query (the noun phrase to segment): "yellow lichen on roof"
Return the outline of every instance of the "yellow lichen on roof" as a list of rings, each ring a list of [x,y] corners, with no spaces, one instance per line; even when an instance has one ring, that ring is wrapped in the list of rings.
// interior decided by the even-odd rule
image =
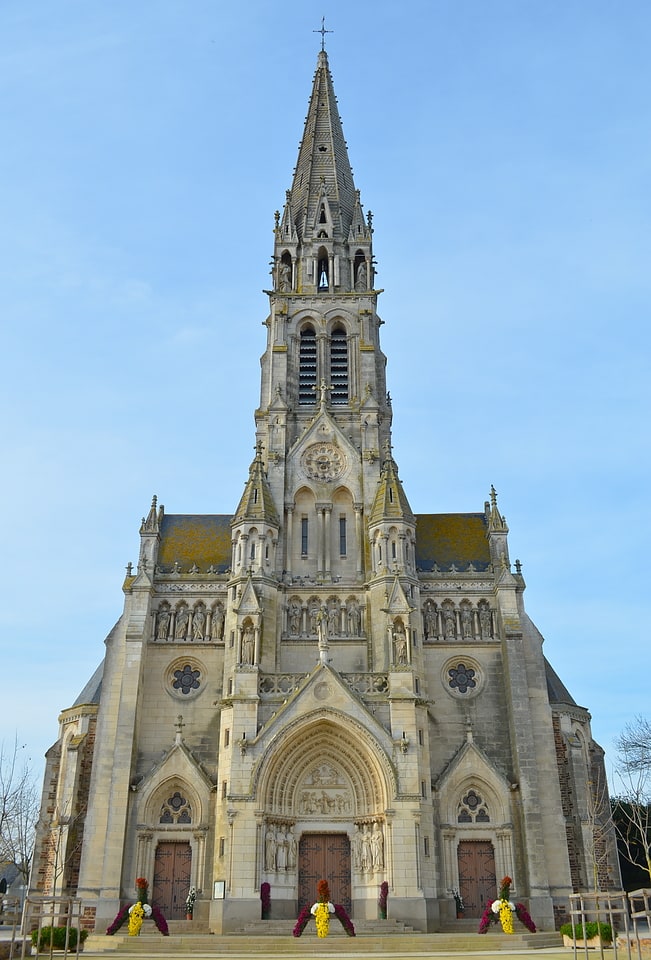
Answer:
[[[416,531],[417,535],[416,554],[417,565],[424,570],[430,570],[434,563],[445,569],[453,563],[460,568],[465,568],[470,563],[485,566],[490,560],[487,532],[486,519],[484,513],[460,514],[418,514]]]
[[[158,557],[159,565],[168,566],[178,562],[186,573],[189,566],[195,563],[203,574],[211,566],[225,569],[230,566],[231,552],[231,515],[166,515],[162,522],[160,547]]]

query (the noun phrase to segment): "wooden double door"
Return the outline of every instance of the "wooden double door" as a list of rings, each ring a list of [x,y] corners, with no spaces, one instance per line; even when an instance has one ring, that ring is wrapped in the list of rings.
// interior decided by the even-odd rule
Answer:
[[[459,891],[464,901],[465,911],[465,916],[469,918],[478,918],[482,915],[488,900],[493,900],[497,895],[495,857],[493,845],[490,841],[459,841],[457,854],[458,858]]]
[[[158,842],[155,857],[153,888],[153,901],[161,910],[166,919],[171,920],[186,919],[186,899],[190,888],[192,855],[190,842]]]
[[[352,910],[351,897],[351,861],[350,842],[347,834],[303,834],[300,841],[298,863],[299,872],[298,885],[299,911],[305,906],[311,906],[317,899],[317,885],[320,879],[327,879],[330,888],[331,902],[341,904],[350,915]]]

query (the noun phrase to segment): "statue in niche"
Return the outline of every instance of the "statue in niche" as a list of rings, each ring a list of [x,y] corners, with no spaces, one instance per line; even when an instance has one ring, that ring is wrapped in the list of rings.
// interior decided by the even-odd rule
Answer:
[[[355,290],[362,291],[367,289],[367,271],[366,262],[362,261],[358,266],[355,284]]]
[[[268,825],[265,836],[265,870],[268,872],[276,872],[276,839],[274,829]]]
[[[360,636],[361,630],[361,614],[360,607],[356,600],[352,598],[347,605],[348,631],[349,636],[356,637]]]
[[[276,837],[276,867],[277,871],[284,871],[287,866],[287,843],[286,836],[282,827],[280,827],[277,832]]]
[[[284,260],[281,260],[278,269],[278,290],[282,292],[289,292],[291,289],[291,265]]]
[[[353,863],[356,870],[361,872],[361,863],[362,859],[361,855],[362,841],[362,834],[359,825],[355,825],[355,832],[351,841]]]
[[[486,604],[482,604],[479,609],[479,616],[481,632],[482,639],[492,639],[492,620],[490,608]]]
[[[470,606],[464,604],[461,608],[461,620],[462,636],[465,638],[472,638],[473,633],[472,628],[472,612]]]
[[[291,601],[289,608],[289,631],[291,636],[297,636],[300,634],[301,610],[301,605],[296,601]]]
[[[310,633],[313,635],[317,634],[318,626],[318,617],[321,609],[318,601],[315,597],[309,604],[310,628]]]
[[[374,872],[381,871],[384,867],[384,840],[381,825],[376,821],[373,826],[373,830],[371,836],[371,845],[372,867]]]
[[[185,639],[187,634],[188,627],[189,615],[187,607],[183,606],[179,608],[176,616],[175,633],[175,639]]]
[[[328,615],[325,606],[319,608],[318,612],[316,615],[316,632],[320,646],[323,643],[327,643],[328,635]]]
[[[166,606],[160,608],[157,615],[156,638],[158,640],[167,640],[169,632],[170,622],[170,613],[169,608]]]
[[[242,664],[252,665],[254,661],[254,630],[253,626],[249,621],[244,629],[242,637]]]
[[[292,826],[290,826],[287,835],[287,868],[291,870],[295,869],[297,864],[297,843]]]
[[[371,871],[372,867],[372,861],[371,838],[369,832],[368,826],[364,825],[362,829],[361,846],[361,871],[365,873]]]
[[[428,600],[425,606],[424,617],[424,626],[425,636],[428,638],[433,638],[437,636],[437,615],[435,605],[431,600]]]
[[[219,640],[223,638],[224,615],[222,604],[217,604],[212,614],[211,631],[211,636],[213,640]]]
[[[204,640],[204,632],[206,617],[204,609],[202,605],[200,605],[195,608],[193,615],[192,631],[194,640]]]
[[[453,607],[451,604],[444,607],[443,613],[444,615],[444,631],[446,639],[454,639],[456,636],[456,631],[455,612]]]
[[[339,605],[337,599],[333,599],[329,602],[327,611],[328,623],[328,636],[336,636],[339,632]]]
[[[404,625],[400,619],[394,623],[393,631],[394,653],[395,663],[399,665],[407,665],[408,661],[408,652],[407,639]]]

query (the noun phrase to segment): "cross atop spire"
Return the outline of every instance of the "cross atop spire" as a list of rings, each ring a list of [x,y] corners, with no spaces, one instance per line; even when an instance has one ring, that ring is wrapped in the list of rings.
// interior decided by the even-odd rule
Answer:
[[[334,32],[335,31],[325,29],[325,16],[323,16],[322,21],[321,28],[317,30],[313,30],[313,32],[321,34],[321,51],[324,52],[325,50],[325,34]]]

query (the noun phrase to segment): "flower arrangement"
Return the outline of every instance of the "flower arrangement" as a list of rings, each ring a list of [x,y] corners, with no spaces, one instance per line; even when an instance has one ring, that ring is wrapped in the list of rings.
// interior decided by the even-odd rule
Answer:
[[[312,915],[315,919],[317,934],[319,938],[326,938],[329,931],[330,915],[334,914],[341,923],[348,936],[355,936],[354,926],[343,905],[330,903],[330,892],[327,880],[320,880],[317,886],[317,901],[310,907],[305,907],[301,910],[292,933],[295,938],[301,936]]]
[[[194,910],[194,906],[196,899],[196,888],[193,886],[191,886],[188,893],[186,900],[186,914],[191,918],[193,915]]]
[[[389,887],[387,881],[383,881],[380,886],[380,891],[378,900],[378,904],[380,919],[387,919],[387,904]]]
[[[312,907],[310,912],[315,918],[317,933],[317,937],[322,938],[327,937],[329,930],[329,923],[330,913],[334,913],[334,906],[330,901],[330,895],[329,886],[327,880],[320,880],[317,885],[317,892],[318,900]]]
[[[269,882],[262,882],[260,889],[261,909],[262,919],[269,919],[271,910],[271,888]]]
[[[510,899],[510,890],[512,879],[508,875],[502,879],[497,899],[488,902],[480,921],[478,932],[482,934],[487,932],[492,923],[500,923],[505,934],[513,934],[514,930],[513,919],[513,913],[517,916],[518,920],[524,924],[530,932],[536,932],[536,926],[523,904],[519,903],[514,904]]]
[[[142,903],[137,901],[130,909],[129,914],[128,932],[130,936],[139,936],[140,934],[143,921],[145,915]]]
[[[139,936],[144,919],[153,919],[158,929],[163,936],[169,936],[169,930],[166,920],[159,908],[148,903],[148,881],[140,876],[136,881],[136,889],[138,896],[136,902],[121,909],[107,929],[106,935],[113,935],[128,921],[129,936]]]

